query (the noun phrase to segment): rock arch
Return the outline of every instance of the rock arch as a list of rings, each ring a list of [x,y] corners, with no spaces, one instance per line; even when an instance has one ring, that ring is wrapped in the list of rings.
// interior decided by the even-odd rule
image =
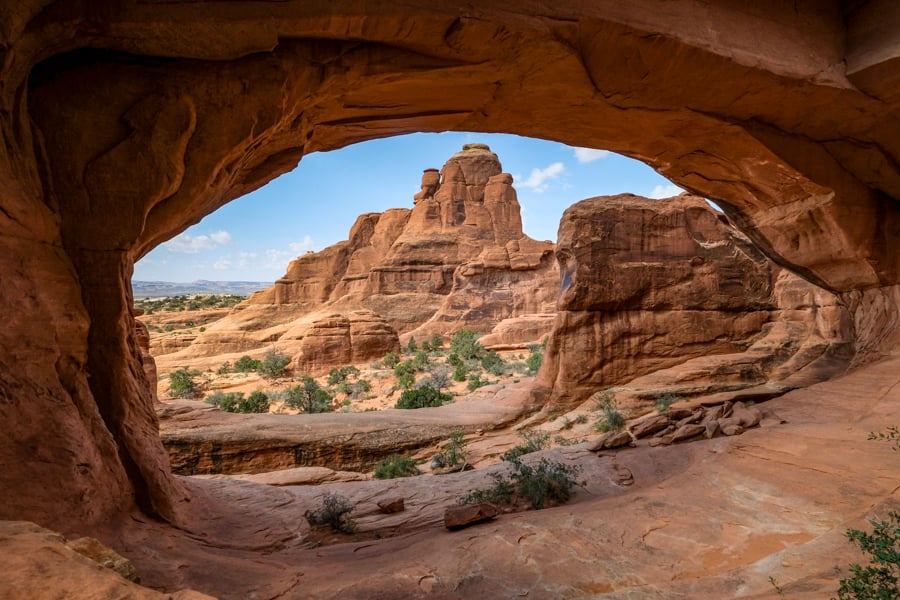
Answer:
[[[452,2],[434,2],[419,10],[391,1],[372,6],[352,2],[86,3],[26,0],[0,10],[0,127],[4,143],[0,150],[0,300],[6,319],[0,334],[0,414],[10,434],[0,444],[0,488],[6,491],[0,518],[27,518],[64,531],[82,529],[137,510],[169,521],[181,520],[186,495],[169,471],[135,344],[129,279],[136,259],[225,203],[290,169],[307,153],[405,132],[451,130],[509,132],[613,150],[645,161],[683,187],[713,199],[777,262],[862,306],[867,293],[881,299],[879,318],[859,324],[879,333],[896,331],[896,297],[879,291],[900,283],[900,80],[900,9],[886,0],[854,2],[662,2],[647,0],[626,3],[558,2],[536,14],[492,0],[465,11]]]

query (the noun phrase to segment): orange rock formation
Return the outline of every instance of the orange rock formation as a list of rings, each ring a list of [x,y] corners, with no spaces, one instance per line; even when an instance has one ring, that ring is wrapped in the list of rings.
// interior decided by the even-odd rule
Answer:
[[[641,0],[601,3],[579,0],[517,4],[488,0],[465,8],[454,2],[218,2],[96,2],[25,0],[0,7],[0,274],[4,322],[0,332],[0,417],[6,426],[0,446],[0,518],[29,519],[64,532],[89,532],[102,526],[121,531],[148,517],[202,530],[203,515],[229,511],[225,502],[201,501],[199,488],[171,475],[135,335],[130,282],[134,261],[215,209],[294,167],[304,154],[404,132],[449,130],[506,131],[617,151],[647,162],[685,189],[717,201],[732,221],[777,263],[836,295],[853,323],[855,364],[897,347],[900,316],[900,77],[900,6],[887,0],[856,2],[715,2]],[[697,597],[723,597],[722,589],[681,571],[681,592]],[[655,535],[628,529],[648,549],[685,536],[678,528]],[[873,478],[848,470],[828,487],[871,487]],[[638,521],[655,508],[634,502],[634,514],[619,512],[616,523]],[[692,550],[670,548],[652,555],[673,565]],[[804,474],[804,494],[829,470],[830,464]],[[186,573],[160,571],[155,583],[168,589]],[[466,546],[467,557],[502,555],[481,544]],[[478,562],[477,568],[514,578],[507,565]],[[700,493],[698,504],[716,494],[693,485],[672,492]],[[472,593],[501,595],[513,589],[499,584]],[[645,581],[672,580],[669,571],[647,573]],[[820,456],[798,453],[788,470]],[[717,565],[732,559],[710,553],[696,555]],[[840,387],[832,388],[855,404],[866,401]],[[884,382],[890,371],[870,368],[868,376]],[[605,537],[622,532],[592,533],[584,548]],[[220,570],[222,583],[237,584],[229,569]],[[807,514],[813,502],[795,504],[794,514]],[[337,586],[336,571],[315,573]],[[558,523],[549,517],[541,531],[554,532]],[[512,548],[533,532],[510,536]],[[547,553],[558,547],[558,539],[546,539]],[[801,562],[821,564],[827,553]],[[373,570],[397,565],[371,561]],[[858,410],[833,414],[855,419]],[[744,460],[744,479],[754,477]]]
[[[502,339],[505,344],[533,341],[549,332],[549,319],[534,321],[544,327],[536,332],[534,324],[520,329],[508,324],[527,317],[554,311],[558,286],[558,271],[551,242],[538,242],[524,235],[518,202],[511,175],[503,173],[498,157],[485,144],[469,144],[449,159],[440,172],[426,169],[412,209],[396,209],[359,216],[347,239],[320,252],[304,254],[290,263],[286,274],[267,290],[259,292],[196,338],[190,346],[162,359],[165,364],[177,365],[192,357],[276,348],[295,357],[292,366],[294,372],[320,374],[332,367],[375,360],[398,348],[397,333],[423,337],[436,333],[448,334],[464,327],[487,333],[502,320],[509,320]],[[354,322],[360,337],[356,343],[348,336]],[[376,324],[377,331],[363,332],[364,323]]]

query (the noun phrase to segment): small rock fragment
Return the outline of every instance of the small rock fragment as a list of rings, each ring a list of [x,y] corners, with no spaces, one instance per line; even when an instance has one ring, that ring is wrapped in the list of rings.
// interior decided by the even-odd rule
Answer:
[[[669,423],[669,418],[665,413],[640,420],[631,427],[631,432],[635,439],[639,439],[650,435],[666,428]]]
[[[131,582],[140,583],[140,577],[130,560],[120,555],[93,537],[83,537],[69,542],[68,546],[73,550],[102,566],[112,570]]]
[[[693,424],[686,424],[677,429],[672,435],[672,441],[673,443],[687,440],[703,433],[706,431],[705,425]]]
[[[487,503],[482,503],[478,504],[453,506],[446,509],[444,517],[444,523],[446,528],[452,530],[461,529],[482,522],[492,519],[498,514],[498,510],[494,505]]]
[[[401,512],[405,510],[404,498],[400,497],[392,498],[379,501],[377,504],[381,512],[385,514],[389,514]]]

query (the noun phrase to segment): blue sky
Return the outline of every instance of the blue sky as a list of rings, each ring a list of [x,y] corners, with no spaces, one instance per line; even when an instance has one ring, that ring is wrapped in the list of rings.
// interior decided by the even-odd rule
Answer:
[[[427,168],[439,168],[467,142],[487,143],[498,156],[505,172],[512,173],[522,211],[524,232],[533,238],[555,240],[562,211],[575,202],[590,197],[628,192],[650,197],[668,197],[681,192],[677,187],[642,163],[613,153],[567,146],[560,143],[511,135],[447,132],[414,134],[361,143],[331,152],[310,154],[293,170],[254,192],[229,203],[183,233],[155,249],[135,265],[134,280],[188,282],[201,279],[236,281],[273,281],[283,275],[290,260],[309,250],[320,250],[348,237],[349,229],[359,214],[399,207],[412,208],[414,194],[419,191],[422,171]]]

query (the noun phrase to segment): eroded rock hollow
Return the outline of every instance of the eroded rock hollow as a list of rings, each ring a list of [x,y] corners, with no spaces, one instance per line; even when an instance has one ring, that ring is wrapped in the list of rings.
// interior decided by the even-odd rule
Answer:
[[[7,432],[0,444],[0,518],[32,520],[62,531],[90,530],[139,513],[178,523],[188,518],[187,493],[171,473],[161,444],[134,326],[130,281],[134,261],[213,210],[294,167],[305,153],[404,132],[450,130],[511,132],[612,150],[643,160],[684,188],[719,203],[733,223],[780,265],[839,297],[854,322],[853,350],[866,356],[897,343],[900,221],[899,7],[893,2],[668,2],[649,0],[612,4],[566,0],[542,6],[486,1],[462,11],[457,3],[334,2],[118,3],[26,0],[0,7],[0,274],[4,323],[0,331],[0,414]]]

